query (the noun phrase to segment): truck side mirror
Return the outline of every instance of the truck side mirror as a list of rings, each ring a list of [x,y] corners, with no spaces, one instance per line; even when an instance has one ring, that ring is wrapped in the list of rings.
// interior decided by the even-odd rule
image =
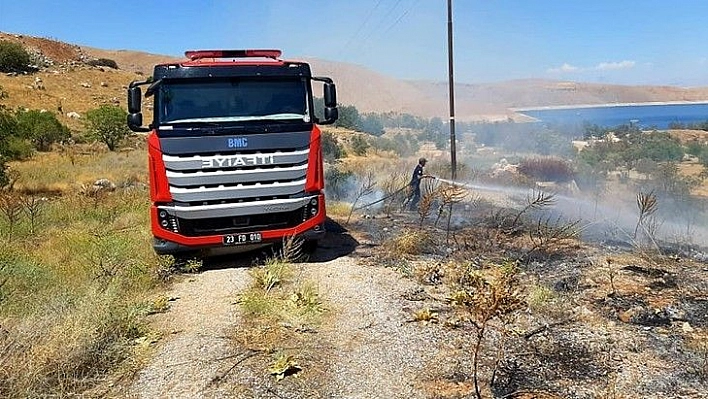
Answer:
[[[329,124],[334,123],[338,118],[338,109],[335,107],[325,107],[325,113],[324,111],[325,121]]]
[[[336,91],[336,87],[334,83],[330,82],[325,82],[324,87],[324,101],[325,107],[333,107],[333,108],[337,106]]]
[[[140,131],[135,129],[142,127],[142,113],[129,113],[127,119],[127,123],[130,129],[136,131]]]
[[[137,132],[148,132],[152,129],[142,126],[142,120],[143,118],[142,113],[138,112],[139,113],[129,113],[127,117],[127,123],[130,130]]]
[[[336,87],[331,78],[325,77],[313,77],[312,80],[324,83],[323,84],[323,91],[324,97],[323,101],[324,105],[324,119],[315,118],[317,124],[325,125],[334,123],[338,118],[338,114],[336,92]]]
[[[141,111],[141,99],[142,95],[140,85],[151,83],[148,79],[145,81],[134,81],[130,83],[127,93],[128,111],[127,122],[128,126],[132,131],[139,132],[148,132],[152,129],[142,126],[143,118]]]
[[[136,86],[128,88],[128,100],[127,98],[128,106],[128,112],[132,114],[133,113],[137,113],[141,112],[141,98],[142,96],[140,87]]]

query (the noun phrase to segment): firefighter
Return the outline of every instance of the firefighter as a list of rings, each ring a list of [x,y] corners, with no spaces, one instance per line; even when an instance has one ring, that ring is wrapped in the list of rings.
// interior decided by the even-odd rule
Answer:
[[[420,199],[420,185],[421,179],[431,177],[431,176],[424,174],[424,168],[427,162],[426,158],[420,158],[418,163],[413,172],[411,180],[409,184],[409,194],[408,198],[409,202],[409,210],[415,210]]]

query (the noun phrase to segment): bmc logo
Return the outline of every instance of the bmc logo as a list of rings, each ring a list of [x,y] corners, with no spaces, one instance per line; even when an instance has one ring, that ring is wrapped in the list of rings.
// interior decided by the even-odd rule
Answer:
[[[245,148],[249,145],[248,144],[247,138],[242,137],[240,138],[229,138],[227,141],[228,148]]]

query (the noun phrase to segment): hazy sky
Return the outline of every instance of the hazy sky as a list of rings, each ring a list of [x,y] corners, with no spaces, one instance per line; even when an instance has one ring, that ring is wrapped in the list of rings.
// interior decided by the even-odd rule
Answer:
[[[209,48],[281,48],[286,57],[308,56],[355,63],[392,76],[408,79],[447,80],[447,0],[231,0],[178,1],[0,0],[0,31],[28,34],[107,49],[131,49],[178,56],[186,49]],[[544,78],[628,84],[708,85],[708,0],[454,0],[455,74],[459,82],[479,83],[522,78]]]

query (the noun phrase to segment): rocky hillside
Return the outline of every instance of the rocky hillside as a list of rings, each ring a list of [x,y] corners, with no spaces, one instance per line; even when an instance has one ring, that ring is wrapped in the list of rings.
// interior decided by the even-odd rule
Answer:
[[[124,86],[131,80],[150,73],[153,64],[177,60],[173,57],[128,50],[106,50],[69,44],[49,39],[0,32],[0,39],[21,42],[44,68],[36,76],[0,77],[0,84],[10,95],[9,106],[48,107],[47,103],[62,104],[62,108],[80,113],[93,105],[104,102],[124,102]],[[708,101],[708,87],[696,88],[685,88],[665,86],[625,86],[532,79],[483,84],[456,84],[456,105],[458,118],[464,120],[504,120],[508,118],[521,119],[509,108],[554,105],[661,101]],[[339,98],[342,103],[355,105],[362,112],[394,112],[409,113],[425,117],[447,115],[447,86],[446,82],[407,81],[380,74],[363,66],[319,59],[307,59],[315,74],[330,76],[337,82]],[[111,59],[117,62],[119,69],[89,67],[85,62],[99,58]],[[38,76],[45,89],[39,94],[32,89]],[[285,49],[285,57],[293,57]]]

